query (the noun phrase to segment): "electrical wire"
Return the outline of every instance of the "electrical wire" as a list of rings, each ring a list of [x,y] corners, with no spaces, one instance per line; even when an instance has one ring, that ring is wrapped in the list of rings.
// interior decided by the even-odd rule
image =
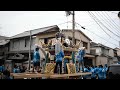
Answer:
[[[106,27],[103,23],[99,21],[104,27],[114,35],[120,38],[120,36],[119,36]],[[91,12],[91,13],[97,20],[97,17]]]
[[[109,20],[112,23],[112,25],[116,27],[116,29],[118,29],[118,32],[120,32],[119,30],[120,30],[120,26],[119,25],[117,25],[117,23],[111,18],[107,12],[104,12],[104,13],[102,12],[104,15],[108,16],[110,19]],[[105,13],[105,14],[104,13]],[[118,27],[117,26],[118,26]],[[119,27],[119,28],[118,28]]]
[[[65,24],[72,21],[67,21],[67,22],[56,24],[59,25]]]
[[[102,28],[98,22],[96,20],[91,14],[88,10],[88,12],[89,16],[93,19],[102,30],[110,37],[112,37],[103,29],[105,28]]]
[[[111,44],[117,47],[119,47],[119,46],[111,42],[110,42],[104,38],[100,36],[88,29],[84,28],[84,30],[86,30],[97,36],[105,41],[106,41]],[[81,26],[80,24],[76,22],[76,24],[78,24],[81,28],[82,24]]]
[[[96,13],[100,17],[102,16],[102,17],[106,17],[107,19],[106,21],[104,20],[106,24],[109,26],[109,29],[110,27],[113,28],[114,30],[117,30],[118,32],[116,32],[118,34],[118,32],[120,33],[119,29],[111,21],[102,11],[102,14],[100,12],[96,12]],[[107,20],[109,20],[108,22]],[[105,19],[105,18],[104,18]],[[111,23],[112,23],[112,24]],[[115,29],[116,28],[116,29]],[[117,30],[118,29],[118,30]]]

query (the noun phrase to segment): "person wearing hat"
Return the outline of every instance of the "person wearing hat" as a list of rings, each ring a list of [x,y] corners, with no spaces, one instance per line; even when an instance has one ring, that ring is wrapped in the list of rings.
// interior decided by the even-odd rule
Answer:
[[[85,47],[80,47],[82,48],[79,48],[77,56],[78,61],[79,65],[79,71],[85,72],[84,71],[84,61],[83,57],[85,56]]]

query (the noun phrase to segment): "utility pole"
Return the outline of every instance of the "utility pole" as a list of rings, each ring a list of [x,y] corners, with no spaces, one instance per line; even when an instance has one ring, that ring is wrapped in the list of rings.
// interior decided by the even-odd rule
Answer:
[[[72,34],[73,38],[72,39],[72,43],[75,44],[75,11],[66,11],[66,16],[72,15]]]
[[[120,40],[119,42],[119,49],[120,47]]]
[[[120,12],[118,12],[118,16],[120,20]],[[119,49],[120,47],[120,40],[119,42]]]
[[[31,62],[31,29],[30,32],[30,36],[29,49],[29,70],[30,72]]]
[[[75,43],[75,11],[73,11],[72,18],[72,24],[73,34],[73,38],[72,41],[74,45]]]

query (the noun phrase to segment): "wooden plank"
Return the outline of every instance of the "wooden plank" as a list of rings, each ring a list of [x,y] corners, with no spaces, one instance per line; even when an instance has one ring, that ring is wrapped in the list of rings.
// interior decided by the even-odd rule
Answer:
[[[49,78],[51,74],[13,74],[12,77],[13,75],[14,79],[18,79],[27,78],[38,78],[45,77]]]
[[[63,48],[64,51],[72,51],[70,52],[75,51],[79,51],[75,48]],[[45,49],[45,51],[55,51],[55,49],[47,49],[49,48]]]
[[[14,79],[30,78],[39,78],[43,77],[52,78],[62,78],[71,77],[80,76],[87,75],[91,75],[91,73],[80,73],[66,74],[42,74],[38,73],[36,74],[30,73],[24,74],[26,73],[20,73],[22,74],[18,73],[20,74],[15,73],[11,75],[15,78]]]
[[[58,74],[50,75],[50,78],[59,78],[72,77],[80,76],[87,75],[91,75],[93,73],[75,73],[71,74]]]

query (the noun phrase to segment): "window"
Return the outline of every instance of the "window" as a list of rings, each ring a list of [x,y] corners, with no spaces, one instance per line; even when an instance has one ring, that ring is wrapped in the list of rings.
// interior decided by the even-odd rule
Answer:
[[[14,48],[14,40],[12,43],[12,48]]]
[[[45,44],[48,44],[48,38],[45,38],[44,41]]]
[[[25,40],[25,45],[24,43],[25,47],[28,47],[30,42],[30,39],[28,38],[23,39]],[[32,43],[32,40],[31,41]]]
[[[75,39],[75,46],[77,42],[77,39]]]
[[[27,45],[27,40],[25,38],[25,48]]]
[[[89,43],[84,42],[83,43],[83,48],[84,46],[87,50],[88,44]]]

